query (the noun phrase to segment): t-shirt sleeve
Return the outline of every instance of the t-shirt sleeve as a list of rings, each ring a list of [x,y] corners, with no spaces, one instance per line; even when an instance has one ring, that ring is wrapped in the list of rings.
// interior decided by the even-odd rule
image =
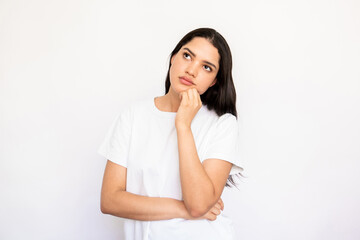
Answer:
[[[107,159],[113,162],[122,166],[127,167],[128,158],[130,145],[131,127],[130,120],[130,113],[129,108],[120,112],[112,123],[103,141],[98,150],[98,153],[103,156]]]
[[[235,116],[229,113],[227,113],[219,117],[214,127],[213,132],[210,136],[209,143],[205,152],[203,160],[210,159],[219,159],[227,161],[233,164],[230,174],[231,175],[244,171],[241,165],[239,148],[240,141],[239,134],[239,128],[237,120]]]

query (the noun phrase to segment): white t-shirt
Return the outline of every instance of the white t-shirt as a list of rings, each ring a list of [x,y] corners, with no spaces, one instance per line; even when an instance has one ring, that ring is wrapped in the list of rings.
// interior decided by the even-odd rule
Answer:
[[[131,193],[153,197],[167,197],[182,200],[182,195],[179,171],[179,162],[177,140],[177,134],[175,126],[175,120],[176,112],[162,112],[155,106],[154,99],[148,99],[139,101],[122,110],[113,122],[105,138],[98,151],[102,156],[111,161],[127,168],[127,177],[126,190]],[[215,221],[203,220],[188,220],[177,218],[169,220],[151,221],[141,221],[129,219],[124,219],[124,231],[126,240],[205,240],[220,239],[224,240],[233,239],[233,230],[232,221],[221,213]],[[198,155],[201,162],[210,158],[222,159],[233,163],[230,175],[241,171],[238,151],[239,139],[238,124],[234,115],[227,113],[220,117],[213,111],[209,111],[207,107],[203,105],[193,119],[191,125]]]

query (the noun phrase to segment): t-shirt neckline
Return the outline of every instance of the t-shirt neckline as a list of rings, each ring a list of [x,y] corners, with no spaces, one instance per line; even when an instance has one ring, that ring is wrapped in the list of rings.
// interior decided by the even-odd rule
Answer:
[[[161,117],[174,118],[175,118],[175,117],[177,113],[178,112],[170,112],[162,111],[157,108],[155,104],[155,98],[157,97],[153,97],[151,101],[152,109],[154,113],[155,114]],[[202,105],[198,112],[198,113],[205,110],[202,109],[207,108],[203,105]]]
[[[175,117],[177,113],[178,112],[170,112],[162,111],[157,108],[155,104],[155,99],[157,97],[155,97],[153,98],[152,99],[152,108],[154,113],[159,116],[166,117]]]

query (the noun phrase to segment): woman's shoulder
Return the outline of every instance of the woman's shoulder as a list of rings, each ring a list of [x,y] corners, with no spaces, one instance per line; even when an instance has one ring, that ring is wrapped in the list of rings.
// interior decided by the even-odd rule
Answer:
[[[220,117],[213,109],[211,110],[205,105],[203,105],[201,109],[201,110],[200,114],[203,119],[207,119],[209,121],[214,124],[230,123],[234,123],[237,122],[237,119],[233,114],[229,113],[222,114]]]
[[[140,111],[151,111],[151,107],[152,107],[151,103],[152,99],[150,98],[145,98],[141,99],[130,100],[127,102],[122,104],[122,105],[119,110],[120,113],[132,113]]]
[[[235,116],[230,113],[226,113],[220,116],[213,110],[209,110],[206,106],[203,105],[193,120],[192,126],[194,130],[210,134],[209,136],[217,133],[218,132],[224,131],[227,129],[231,129],[236,130],[238,124]]]
[[[133,122],[133,120],[138,118],[140,113],[141,115],[146,114],[147,111],[151,111],[151,104],[150,99],[139,99],[135,100],[131,100],[127,102],[122,104],[117,110],[116,119],[120,119],[123,121],[128,121]]]
[[[142,99],[138,99],[134,100],[129,104],[131,109],[134,111],[151,111],[152,109],[153,98],[140,98]]]

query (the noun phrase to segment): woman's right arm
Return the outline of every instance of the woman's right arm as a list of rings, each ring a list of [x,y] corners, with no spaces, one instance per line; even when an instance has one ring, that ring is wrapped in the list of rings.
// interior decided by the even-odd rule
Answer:
[[[126,177],[127,169],[120,165],[114,163],[108,160],[106,166],[103,179],[103,183],[101,193],[101,209],[102,213],[130,219],[148,221],[159,220],[163,220],[175,218],[194,219],[187,211],[183,201],[170,198],[152,197],[148,197],[126,192]],[[220,211],[224,207],[221,198],[218,203],[206,214],[202,217],[196,219],[204,219],[215,220]]]

